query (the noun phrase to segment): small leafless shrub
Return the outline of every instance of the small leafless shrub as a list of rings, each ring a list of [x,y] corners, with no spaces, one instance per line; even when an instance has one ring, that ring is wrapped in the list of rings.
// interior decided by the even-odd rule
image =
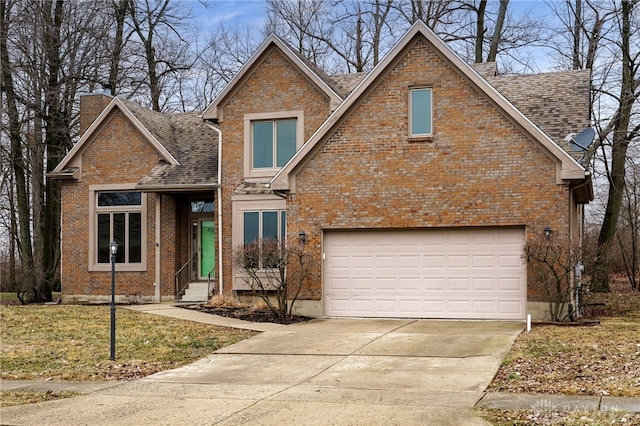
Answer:
[[[304,244],[293,240],[286,243],[275,239],[259,239],[254,242],[237,247],[233,256],[234,266],[240,270],[244,280],[249,286],[254,294],[259,297],[270,311],[279,316],[291,316],[293,306],[310,274],[314,260]]]

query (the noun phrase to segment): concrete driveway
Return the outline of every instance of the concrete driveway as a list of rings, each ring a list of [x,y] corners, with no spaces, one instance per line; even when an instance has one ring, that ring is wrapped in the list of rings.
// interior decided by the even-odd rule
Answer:
[[[182,425],[281,425],[286,424],[315,425],[487,425],[484,421],[474,415],[472,409],[495,374],[502,359],[523,327],[523,323],[478,321],[324,319],[283,327],[277,331],[269,331],[224,349],[185,367],[159,373],[131,383],[125,383],[84,396],[32,405],[4,408],[1,414],[1,424]]]

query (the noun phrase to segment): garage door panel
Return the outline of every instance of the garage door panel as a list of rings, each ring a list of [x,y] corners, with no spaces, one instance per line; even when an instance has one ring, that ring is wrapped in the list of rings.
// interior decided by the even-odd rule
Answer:
[[[392,317],[456,318],[523,319],[525,315],[526,295],[526,269],[520,255],[525,235],[523,229],[492,229],[454,230],[329,232],[325,233],[324,293],[325,314],[329,316],[369,316]]]
[[[488,292],[492,294],[496,291],[496,280],[493,278],[473,278],[473,288],[474,292]]]

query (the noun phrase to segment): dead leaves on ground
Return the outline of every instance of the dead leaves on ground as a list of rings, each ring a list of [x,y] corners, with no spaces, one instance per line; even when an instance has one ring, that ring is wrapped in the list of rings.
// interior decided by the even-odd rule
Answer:
[[[600,325],[587,327],[535,326],[530,333],[523,332],[504,361],[491,385],[489,390],[513,392],[582,395],[640,396],[640,317],[604,318]]]

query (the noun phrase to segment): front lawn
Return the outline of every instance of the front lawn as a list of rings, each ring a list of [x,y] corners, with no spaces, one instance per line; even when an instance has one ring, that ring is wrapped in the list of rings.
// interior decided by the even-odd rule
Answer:
[[[79,381],[102,380],[133,380],[163,370],[179,367],[206,356],[218,349],[255,335],[252,331],[218,327],[116,308],[116,361],[110,361],[110,306],[27,305],[23,306],[0,306],[0,324],[2,338],[0,376],[1,380],[70,380]],[[1,405],[6,405],[11,396],[9,392],[3,392]]]

